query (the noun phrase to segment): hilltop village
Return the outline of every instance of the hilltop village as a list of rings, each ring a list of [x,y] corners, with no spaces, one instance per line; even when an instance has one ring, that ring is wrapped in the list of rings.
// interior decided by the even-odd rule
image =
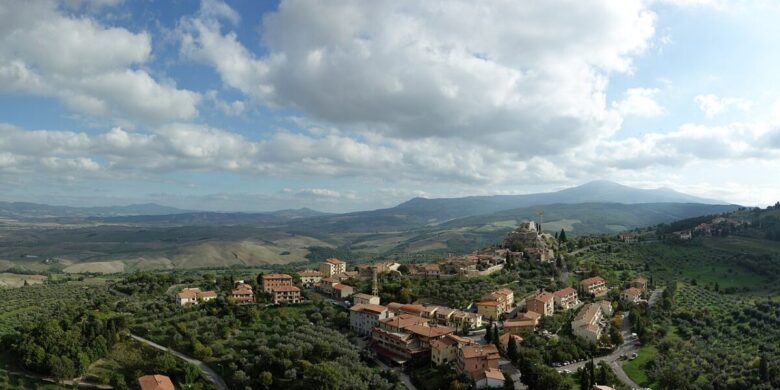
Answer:
[[[522,264],[530,269],[541,267],[554,269],[564,261],[560,242],[565,240],[565,231],[554,235],[543,233],[537,222],[526,222],[508,234],[501,245],[460,256],[445,256],[434,262],[401,264],[395,261],[387,260],[350,267],[347,262],[329,257],[316,268],[290,273],[270,273],[258,275],[255,286],[250,281],[236,280],[225,296],[229,304],[296,305],[310,303],[314,298],[348,309],[348,324],[359,345],[375,359],[391,366],[415,368],[422,366],[451,367],[463,383],[478,388],[526,388],[521,379],[525,373],[514,364],[525,340],[532,336],[555,342],[562,338],[575,345],[575,354],[561,354],[560,361],[551,362],[562,373],[570,373],[582,366],[586,355],[609,355],[634,342],[625,313],[618,313],[631,305],[646,302],[652,291],[647,278],[640,274],[624,284],[609,286],[604,278],[584,272],[568,273],[550,278],[549,285],[554,287],[519,289],[526,281],[516,280],[488,292],[461,306],[427,300],[422,297],[412,302],[408,296],[401,302],[384,299],[384,284],[449,280],[469,280],[500,273]],[[187,287],[179,291],[177,303],[184,306],[206,303],[216,297],[216,292]],[[596,389],[610,389],[607,383],[594,383]]]

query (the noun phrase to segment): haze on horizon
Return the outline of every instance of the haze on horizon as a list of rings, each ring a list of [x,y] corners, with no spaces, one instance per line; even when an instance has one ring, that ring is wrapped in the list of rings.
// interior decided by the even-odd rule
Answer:
[[[353,211],[392,206],[415,196],[438,197],[545,192],[603,179],[642,188],[668,187],[688,194],[745,205],[766,206],[780,200],[780,72],[780,51],[776,50],[780,5],[768,1],[662,0],[513,2],[317,1],[234,1],[136,2],[117,0],[0,0],[0,200],[90,206],[153,202],[192,210],[261,211],[305,207],[326,211]]]

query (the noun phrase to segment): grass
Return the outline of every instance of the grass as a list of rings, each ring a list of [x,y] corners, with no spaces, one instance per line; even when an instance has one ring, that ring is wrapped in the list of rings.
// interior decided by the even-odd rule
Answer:
[[[637,353],[637,358],[632,361],[628,361],[623,364],[623,369],[630,378],[639,385],[646,387],[651,387],[652,383],[644,369],[644,365],[655,358],[655,357],[658,352],[654,346],[650,345],[651,346],[643,346]]]

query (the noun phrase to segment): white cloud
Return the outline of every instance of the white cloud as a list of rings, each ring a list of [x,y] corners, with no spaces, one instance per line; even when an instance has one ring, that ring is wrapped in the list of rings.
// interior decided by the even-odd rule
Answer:
[[[719,97],[713,94],[707,94],[705,95],[697,95],[694,99],[700,110],[708,117],[712,118],[733,108],[746,112],[750,111],[752,107],[752,102],[743,98],[727,97]]]
[[[56,97],[72,109],[92,115],[136,122],[157,123],[172,120],[192,119],[198,115],[197,106],[201,98],[197,93],[176,88],[172,81],[160,82],[139,67],[151,59],[151,36],[146,32],[134,33],[123,28],[105,26],[86,16],[76,17],[61,13],[53,1],[23,1],[0,3],[0,93],[23,93]]]
[[[339,126],[345,132],[362,135],[370,132],[394,139],[450,138],[480,143],[531,157],[556,153],[591,137],[612,133],[620,123],[619,115],[607,106],[604,93],[610,72],[631,72],[632,57],[646,49],[654,32],[655,15],[640,0],[579,3],[563,0],[534,4],[500,1],[488,5],[465,1],[450,3],[376,1],[318,2],[282,1],[277,11],[264,17],[262,39],[268,54],[259,57],[243,46],[234,32],[225,31],[219,17],[205,11],[180,23],[181,51],[184,57],[214,66],[225,84],[266,105],[296,108],[315,119]]]
[[[665,109],[657,103],[656,99],[661,90],[654,88],[632,88],[625,91],[623,100],[612,103],[613,108],[625,116],[650,117],[655,117],[665,114]]]

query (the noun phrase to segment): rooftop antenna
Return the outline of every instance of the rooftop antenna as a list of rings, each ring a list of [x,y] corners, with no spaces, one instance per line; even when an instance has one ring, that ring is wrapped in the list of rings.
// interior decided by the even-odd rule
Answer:
[[[377,296],[379,296],[379,291],[378,280],[377,269],[376,264],[373,268],[372,277],[372,295]]]

